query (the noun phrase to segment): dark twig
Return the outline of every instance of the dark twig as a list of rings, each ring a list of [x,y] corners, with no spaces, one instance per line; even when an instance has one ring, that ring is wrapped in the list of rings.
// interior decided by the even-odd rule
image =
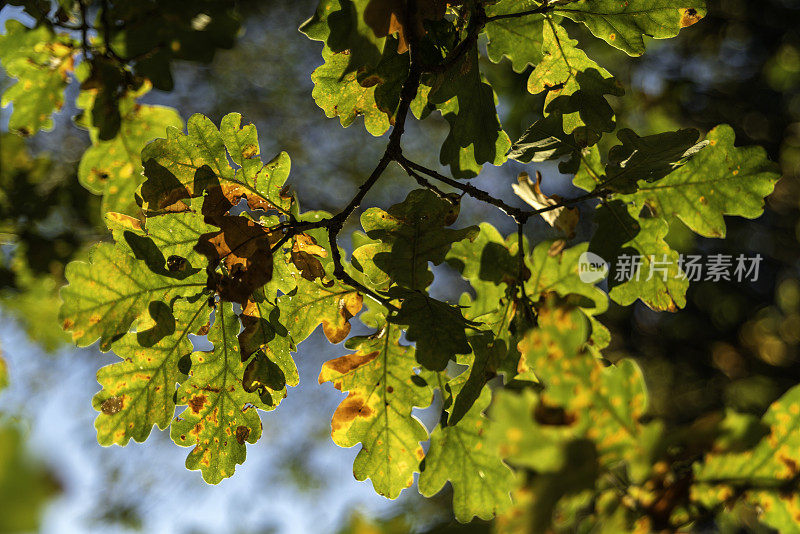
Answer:
[[[406,172],[412,178],[421,186],[431,191],[439,197],[448,200],[452,200],[452,197],[437,187],[420,174],[415,171],[403,160],[397,160],[397,162]]]
[[[81,23],[80,27],[81,35],[81,43],[84,59],[88,60],[90,47],[88,40],[88,33],[89,29],[88,18],[88,7],[85,0],[80,0],[79,5],[81,16]]]
[[[529,217],[564,207],[580,203],[590,199],[608,196],[609,191],[599,188],[578,197],[564,200],[556,204],[533,210],[525,210],[511,206],[493,196],[487,192],[467,183],[462,183],[454,179],[445,176],[433,170],[411,161],[404,157],[400,157],[403,164],[407,165],[413,169],[460,190],[466,194],[481,201],[495,206],[519,222],[525,222]]]
[[[554,9],[554,6],[549,5],[549,1],[545,0],[542,5],[537,8],[521,12],[515,13],[502,14],[493,16],[487,18],[486,22],[490,22],[498,20],[513,18],[517,18],[537,14],[543,14]]]

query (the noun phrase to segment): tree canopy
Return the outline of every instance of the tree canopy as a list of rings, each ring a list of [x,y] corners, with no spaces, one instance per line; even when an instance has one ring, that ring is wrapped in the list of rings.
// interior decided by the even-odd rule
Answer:
[[[241,18],[231,2],[17,1],[36,23],[9,20],[0,41],[0,64],[15,81],[1,97],[12,108],[1,156],[0,226],[12,237],[28,216],[20,195],[71,195],[76,226],[62,240],[57,277],[49,277],[20,234],[9,275],[25,293],[21,308],[45,298],[63,303],[46,319],[67,331],[75,345],[113,352],[120,360],[98,370],[95,425],[101,446],[145,441],[156,426],[187,451],[186,465],[213,485],[232,475],[262,434],[262,423],[300,381],[293,355],[319,326],[330,344],[344,343],[341,356],[322,364],[318,380],[347,394],[331,417],[331,439],[341,447],[359,446],[352,473],[391,500],[416,483],[419,493],[431,498],[450,482],[454,518],[492,520],[498,532],[605,529],[612,531],[701,529],[709,520],[737,524],[740,507],[759,511],[757,521],[780,531],[797,529],[799,454],[794,446],[800,386],[791,387],[758,416],[731,410],[693,435],[677,432],[650,408],[650,377],[634,359],[614,357],[604,315],[611,305],[681,315],[692,280],[684,256],[668,235],[676,225],[703,238],[725,239],[729,217],[757,219],[780,177],[780,169],[759,146],[738,146],[733,126],[638,133],[614,114],[626,99],[624,86],[577,37],[593,36],[628,56],[641,56],[660,39],[703,30],[704,1],[600,0],[322,0],[299,31],[322,44],[321,65],[311,72],[313,102],[344,127],[364,128],[385,148],[350,200],[333,212],[303,209],[293,181],[315,179],[291,174],[291,153],[262,154],[259,139],[267,136],[236,111],[214,119],[144,102],[149,91],[173,89],[176,61],[209,62],[217,50],[235,46]],[[74,125],[87,131],[91,144],[82,156],[76,174],[42,190],[49,164],[27,153],[21,139],[49,130],[73,80],[79,85]],[[500,69],[521,87],[534,120],[517,138],[506,131],[495,77]],[[404,152],[414,120],[424,127],[438,117],[448,126],[440,146],[428,147],[441,165],[431,168]],[[458,222],[464,196],[506,213],[518,231],[505,235],[486,221],[474,226]],[[369,193],[395,167],[418,184],[387,207],[367,206]],[[457,302],[439,298],[433,287],[443,267],[457,271],[466,289]],[[481,173],[490,166],[525,170],[514,184],[483,184]],[[427,428],[412,412],[432,406],[441,412],[435,427]],[[591,258],[602,260],[608,280],[585,278]],[[551,237],[541,240],[525,231],[534,220],[548,225]],[[490,192],[511,187],[524,204]],[[537,166],[556,163],[559,171],[542,175]],[[555,184],[566,185],[563,195],[544,193]],[[197,350],[196,337],[205,338],[210,348]],[[61,333],[50,331],[47,342],[57,343]]]

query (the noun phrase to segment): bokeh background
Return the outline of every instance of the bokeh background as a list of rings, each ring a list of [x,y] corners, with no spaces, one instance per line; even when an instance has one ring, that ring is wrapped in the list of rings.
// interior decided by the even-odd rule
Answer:
[[[277,410],[263,417],[264,435],[233,478],[211,487],[182,466],[186,451],[175,446],[165,432],[154,432],[146,443],[105,449],[96,444],[90,398],[96,391],[95,371],[115,358],[93,348],[77,350],[68,346],[56,319],[63,266],[86,242],[104,238],[97,201],[76,182],[77,162],[89,142],[87,134],[71,125],[77,110],[67,105],[56,117],[56,128],[26,140],[6,134],[10,109],[0,110],[0,345],[11,383],[0,395],[0,532],[282,532],[485,532],[491,527],[480,522],[460,527],[452,522],[447,492],[428,501],[409,488],[394,502],[377,496],[369,484],[353,480],[351,468],[357,449],[339,449],[329,439],[330,417],[343,394],[316,381],[321,364],[346,349],[328,344],[319,332],[302,344],[296,358],[302,380]],[[632,355],[643,365],[652,397],[651,412],[684,432],[726,406],[757,414],[800,379],[800,209],[800,0],[709,0],[709,16],[674,39],[650,42],[643,58],[630,58],[572,25],[569,30],[628,90],[626,96],[613,102],[619,123],[643,135],[685,126],[706,131],[720,122],[733,125],[739,145],[760,144],[782,167],[784,175],[759,220],[728,219],[728,240],[699,239],[676,222],[668,239],[679,252],[760,254],[765,258],[758,283],[695,283],[690,287],[686,309],[676,314],[655,313],[642,306],[613,307],[601,318],[613,331],[608,356]],[[286,149],[293,161],[290,181],[306,208],[335,211],[348,201],[382,154],[386,140],[371,137],[359,122],[344,130],[336,119],[326,119],[311,98],[310,72],[321,63],[320,46],[295,30],[315,10],[315,0],[239,2],[243,30],[234,48],[218,51],[211,64],[176,63],[174,91],[149,93],[144,101],[176,107],[184,119],[201,112],[215,121],[235,110],[257,126],[264,156]],[[513,140],[538,117],[541,101],[524,90],[525,73],[517,76],[506,64],[481,66],[500,97],[501,120]],[[524,166],[510,162],[501,169],[486,167],[474,183],[519,206],[510,188],[518,172],[541,170],[546,193],[576,194],[569,182],[553,165]],[[411,125],[403,141],[411,158],[436,169],[439,146],[448,128],[434,117]],[[369,195],[367,205],[390,206],[415,185],[396,168]],[[508,234],[514,225],[496,212],[465,197],[462,210],[463,224],[489,221]],[[465,285],[445,265],[438,270],[434,296],[456,300]],[[18,7],[4,6],[0,12],[0,28],[8,18],[33,23]],[[534,220],[527,233],[533,241],[554,236],[549,227]],[[417,414],[431,427],[438,411],[435,407]],[[587,240],[592,226],[584,221],[575,240]],[[12,83],[0,68],[0,90]],[[73,101],[79,87],[71,85],[65,101]]]

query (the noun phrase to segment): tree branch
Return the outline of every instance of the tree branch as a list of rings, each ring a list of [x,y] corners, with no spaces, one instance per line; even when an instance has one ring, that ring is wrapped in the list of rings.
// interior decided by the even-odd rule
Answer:
[[[447,184],[480,201],[493,205],[501,210],[518,222],[525,222],[529,217],[564,207],[580,203],[590,199],[604,197],[611,193],[607,190],[599,188],[578,197],[563,200],[556,204],[533,210],[525,210],[508,205],[503,201],[494,197],[489,193],[468,183],[462,183],[452,178],[447,177],[433,170],[411,161],[401,155],[400,164],[408,166],[412,169]]]
[[[537,8],[521,12],[515,13],[502,14],[489,17],[486,20],[487,24],[489,22],[505,19],[522,17],[537,14],[543,14],[549,11],[552,11],[556,7],[549,5],[549,0],[545,0],[542,5]]]

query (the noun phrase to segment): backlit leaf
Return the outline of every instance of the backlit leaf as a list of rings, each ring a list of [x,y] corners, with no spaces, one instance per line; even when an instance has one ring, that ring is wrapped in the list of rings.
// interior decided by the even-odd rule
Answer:
[[[234,313],[231,303],[221,303],[217,307],[213,324],[207,336],[214,347],[211,352],[193,352],[190,375],[182,384],[177,394],[178,404],[187,406],[172,423],[170,434],[177,445],[193,448],[186,459],[186,468],[192,470],[201,470],[204,480],[213,484],[233,475],[236,465],[243,463],[246,455],[246,443],[254,444],[260,437],[263,430],[257,409],[269,410],[275,408],[285,395],[285,390],[275,395],[247,392],[242,385],[245,364],[242,360],[236,336],[240,328],[239,318]]]
[[[427,369],[440,371],[444,369],[450,359],[455,359],[456,354],[469,354],[471,350],[464,330],[471,325],[464,318],[459,308],[432,298],[424,292],[410,290],[396,286],[389,291],[390,297],[402,300],[401,310],[390,320],[397,324],[407,326],[406,336],[408,340],[416,342],[416,353],[418,362]]]
[[[425,496],[434,496],[449,480],[453,488],[453,513],[459,522],[468,522],[475,516],[488,520],[511,505],[510,493],[513,488],[514,480],[512,472],[495,451],[488,447],[485,436],[492,423],[482,414],[491,401],[491,390],[484,388],[479,398],[458,424],[450,426],[439,426],[431,433],[431,442],[419,480],[419,490]],[[464,382],[457,377],[446,385],[452,395],[456,395]]]
[[[219,130],[206,116],[195,114],[188,121],[186,134],[181,133],[177,128],[167,128],[167,139],[157,139],[146,146],[142,152],[142,158],[146,179],[140,190],[146,210],[181,210],[186,199],[201,196],[205,189],[219,186],[226,202],[235,206],[242,197],[246,199],[250,208],[287,212],[291,200],[280,194],[290,169],[289,156],[283,152],[267,164],[262,164],[256,130],[252,124],[241,126],[241,114],[231,113],[223,117]],[[228,156],[239,167],[235,170],[229,163]]]
[[[757,218],[764,210],[764,197],[770,194],[780,176],[779,167],[768,160],[763,149],[759,147],[734,148],[734,132],[728,125],[720,125],[710,132],[706,139],[707,146],[685,164],[658,181],[638,184],[636,193],[626,198],[652,207],[660,216],[676,216],[698,234],[708,237],[725,238],[724,215],[735,215],[747,218]]]
[[[535,94],[547,91],[545,102],[545,114],[557,112],[564,116],[564,131],[569,134],[579,127],[585,125],[596,131],[610,131],[614,129],[613,110],[606,100],[605,95],[621,96],[624,92],[621,86],[606,70],[599,66],[577,47],[577,41],[571,39],[564,28],[558,24],[558,19],[548,16],[544,26],[543,59],[532,72],[528,81],[528,91]]]
[[[555,7],[555,12],[575,21],[584,23],[595,36],[635,57],[645,53],[644,36],[659,39],[663,39],[676,36],[681,28],[694,24],[705,15],[705,0],[629,0],[622,2],[615,0],[584,0],[576,2],[571,2]]]
[[[609,264],[609,296],[619,304],[630,305],[638,298],[654,310],[676,311],[686,304],[685,294],[690,283],[679,267],[679,256],[664,240],[668,230],[668,222],[658,217],[639,217],[641,208],[633,204],[627,205],[621,201],[615,200],[599,206],[595,218],[598,228],[590,244],[589,251],[595,253]]]
[[[452,243],[466,239],[472,239],[477,233],[477,228],[471,227],[458,230],[448,228],[458,217],[459,205],[438,197],[429,190],[420,189],[410,192],[404,201],[391,207],[387,211],[377,208],[369,208],[361,215],[361,223],[372,243],[364,245],[355,250],[353,255],[366,275],[376,287],[385,288],[392,282],[410,289],[424,289],[432,283],[433,275],[428,266],[429,262],[437,265],[443,262],[448,249]]]
[[[68,82],[68,75],[73,69],[73,56],[78,49],[72,39],[65,35],[56,35],[44,24],[30,30],[17,20],[6,20],[6,34],[0,36],[0,62],[10,77],[18,78],[17,82],[5,91],[0,102],[3,108],[13,103],[13,109],[9,122],[9,129],[23,136],[33,135],[40,130],[49,130],[54,125],[50,115],[62,108],[64,101],[64,91]]]
[[[115,136],[107,140],[100,140],[97,128],[89,127],[92,144],[84,153],[79,166],[78,175],[82,185],[94,193],[103,195],[102,212],[116,212],[136,215],[140,211],[135,202],[134,193],[144,180],[140,153],[147,143],[157,137],[164,137],[167,127],[182,128],[183,124],[177,112],[171,108],[141,104],[136,101],[136,96],[147,91],[141,91],[136,95],[128,95],[119,102],[121,121]],[[91,109],[92,95],[87,93],[78,100],[84,100],[87,109]]]
[[[113,345],[114,354],[125,360],[99,369],[97,378],[103,389],[93,397],[93,406],[99,413],[95,422],[99,444],[107,446],[113,444],[126,445],[131,438],[139,442],[146,440],[154,425],[163,430],[170,424],[175,412],[175,396],[177,384],[184,379],[189,367],[188,358],[193,349],[189,334],[196,334],[209,320],[210,309],[204,297],[191,302],[179,298],[172,307],[162,301],[155,301],[150,304],[150,321],[140,321],[138,333],[129,333]],[[148,322],[153,322],[149,328],[144,328]]]
[[[100,338],[100,349],[108,351],[113,341],[128,331],[132,323],[146,311],[151,302],[169,302],[176,297],[194,297],[201,293],[206,285],[205,268],[208,262],[192,248],[202,232],[212,229],[193,213],[184,213],[165,218],[151,218],[146,231],[134,225],[129,229],[116,231],[117,244],[100,243],[90,253],[88,262],[76,261],[68,264],[65,275],[69,284],[62,289],[61,295],[64,302],[59,315],[64,328],[72,332],[73,341],[80,346],[87,346]],[[173,271],[167,261],[174,256],[183,260],[180,269]]]
[[[337,389],[348,392],[347,398],[339,405],[332,419],[332,438],[337,445],[348,448],[362,442],[362,447],[354,462],[354,473],[357,480],[371,479],[376,492],[393,499],[413,483],[413,477],[424,454],[420,441],[427,440],[428,434],[423,424],[410,413],[414,407],[426,407],[432,400],[432,389],[413,369],[417,366],[413,348],[400,344],[400,328],[386,322],[377,333],[368,337],[355,337],[348,341],[347,347],[358,351],[324,363],[319,378],[320,383],[331,382]]]

